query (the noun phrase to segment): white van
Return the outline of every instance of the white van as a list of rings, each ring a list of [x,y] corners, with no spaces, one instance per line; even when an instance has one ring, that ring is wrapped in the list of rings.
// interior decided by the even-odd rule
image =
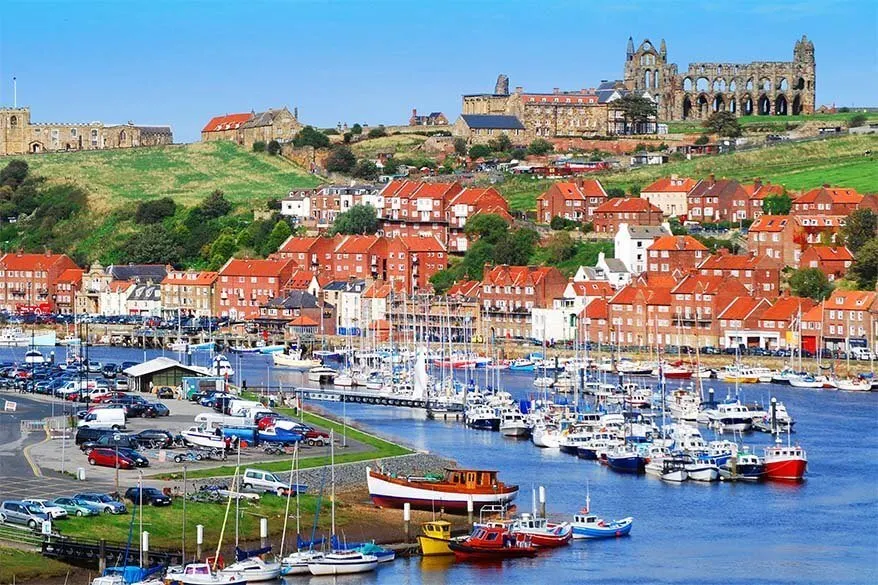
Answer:
[[[289,484],[281,480],[271,472],[249,468],[244,471],[242,478],[242,488],[245,490],[251,490],[261,492],[272,492],[280,496],[284,496],[289,488]]]
[[[874,356],[868,348],[864,347],[856,347],[850,349],[850,354],[852,358],[863,361],[868,361],[874,358]]]
[[[256,408],[265,408],[263,404],[259,402],[236,399],[233,399],[228,402],[229,415],[234,416],[242,416],[244,410],[250,410]]]
[[[94,410],[86,415],[83,420],[79,422],[78,426],[84,428],[106,429],[117,430],[126,428],[126,419],[124,410],[116,408],[103,408]]]

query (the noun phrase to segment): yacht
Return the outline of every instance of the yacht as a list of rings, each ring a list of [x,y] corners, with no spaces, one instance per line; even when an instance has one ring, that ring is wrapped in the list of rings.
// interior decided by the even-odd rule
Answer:
[[[751,430],[754,416],[747,406],[743,405],[738,401],[730,403],[721,403],[717,405],[715,409],[709,409],[706,412],[710,425],[722,431],[745,432]]]
[[[521,412],[517,410],[508,409],[500,411],[500,420],[499,429],[502,435],[513,437],[523,437],[527,435],[530,430]]]
[[[326,366],[320,365],[309,369],[308,372],[307,377],[309,381],[324,384],[328,384],[333,382],[338,373],[337,371]]]
[[[532,441],[537,447],[553,449],[558,449],[560,446],[560,432],[557,426],[543,422],[539,422],[533,427],[531,434]]]

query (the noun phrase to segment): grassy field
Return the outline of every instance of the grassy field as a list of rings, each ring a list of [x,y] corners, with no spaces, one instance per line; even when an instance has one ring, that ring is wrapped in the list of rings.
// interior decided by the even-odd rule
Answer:
[[[595,175],[606,188],[619,187],[626,190],[633,185],[643,187],[660,177],[674,174],[702,179],[712,173],[717,176],[749,181],[756,177],[782,185],[797,191],[818,187],[825,183],[854,188],[863,193],[878,191],[878,137],[873,136],[847,136],[803,143],[785,144],[765,149],[714,156],[699,157],[692,160]],[[531,210],[535,208],[536,197],[552,183],[520,176],[511,178],[497,186],[515,210]],[[873,155],[863,156],[866,150],[873,150]]]
[[[807,122],[835,122],[844,126],[849,120],[860,112],[845,112],[847,113],[802,115],[790,116],[742,116],[739,120],[745,131],[781,131],[798,126]],[[670,134],[689,133],[702,133],[704,129],[700,121],[694,120],[692,121],[685,121],[667,122],[668,130]],[[878,114],[872,113],[865,113],[868,119],[878,119]]]
[[[401,134],[365,140],[356,143],[352,145],[353,152],[359,157],[373,157],[380,153],[394,153],[398,154],[403,153],[408,154],[415,150],[427,140],[426,136],[411,134]]]
[[[45,557],[39,553],[9,548],[0,547],[0,584],[10,584],[14,582],[20,583],[26,581],[40,582],[40,580],[64,575],[71,569],[67,565]]]
[[[327,430],[334,430],[337,445],[341,442],[343,433],[350,439],[368,445],[372,449],[355,453],[336,452],[335,461],[338,464],[372,460],[403,455],[413,453],[410,449],[404,447],[352,428],[323,417],[305,411],[303,418],[305,423]],[[231,465],[194,470],[187,472],[187,478],[229,477],[234,474],[235,466]],[[300,457],[300,468],[305,469],[330,465],[330,456]],[[288,471],[290,467],[289,459],[265,462],[259,464],[260,469],[276,472]],[[298,420],[299,416],[293,409],[278,408],[277,412]],[[182,475],[177,473],[152,476],[161,479],[181,479]]]
[[[146,148],[51,154],[27,157],[27,161],[35,173],[59,181],[71,181],[88,188],[93,206],[98,209],[110,209],[122,206],[129,202],[168,196],[187,206],[195,204],[215,189],[221,189],[232,202],[239,203],[284,196],[291,188],[315,186],[320,181],[286,159],[248,151],[230,142],[212,142]]]

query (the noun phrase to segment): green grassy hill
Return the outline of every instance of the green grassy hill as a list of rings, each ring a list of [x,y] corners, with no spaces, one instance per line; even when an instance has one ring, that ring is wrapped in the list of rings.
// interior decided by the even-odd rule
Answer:
[[[248,151],[229,141],[158,147],[51,154],[25,157],[34,173],[55,181],[71,181],[89,190],[91,206],[97,209],[115,209],[142,200],[170,196],[181,205],[192,206],[217,188],[224,191],[228,199],[235,203],[256,202],[263,203],[266,199],[281,197],[292,188],[315,186],[320,180],[284,158]]]
[[[633,185],[644,187],[659,177],[675,175],[703,178],[712,173],[716,176],[748,181],[758,177],[797,191],[817,187],[825,183],[853,188],[865,193],[878,191],[878,135],[847,136],[803,143],[784,144],[770,148],[715,156],[698,157],[692,160],[595,175],[606,188],[620,187],[626,190]],[[552,182],[520,177],[514,177],[499,185],[498,189],[507,197],[515,210],[530,210],[535,208],[536,197]],[[870,149],[872,154],[864,155]]]

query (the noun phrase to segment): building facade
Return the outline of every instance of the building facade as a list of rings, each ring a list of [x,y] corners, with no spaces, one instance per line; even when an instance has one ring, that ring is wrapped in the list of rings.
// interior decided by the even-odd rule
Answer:
[[[0,307],[11,313],[54,313],[57,309],[58,280],[65,271],[78,268],[71,258],[63,254],[54,254],[6,253],[0,259]]]
[[[554,217],[561,217],[565,219],[585,223],[593,220],[595,209],[607,201],[608,195],[598,180],[589,179],[570,182],[561,182],[552,184],[548,189],[537,198],[537,217],[539,222],[549,224]]]
[[[193,317],[210,317],[214,315],[216,300],[216,284],[218,276],[218,272],[202,271],[183,271],[171,270],[161,282],[161,294],[163,311],[167,314],[178,314]]]
[[[593,223],[595,233],[614,234],[618,232],[622,224],[642,226],[657,226],[663,223],[663,215],[660,209],[645,199],[637,197],[626,197],[624,198],[613,198],[600,205],[593,210]]]

